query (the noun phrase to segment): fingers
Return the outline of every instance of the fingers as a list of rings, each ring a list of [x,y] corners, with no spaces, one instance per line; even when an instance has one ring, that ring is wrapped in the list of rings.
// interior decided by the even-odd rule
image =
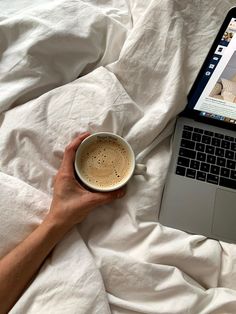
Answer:
[[[63,170],[63,172],[69,175],[74,176],[74,167],[73,165],[75,157],[76,151],[78,147],[84,139],[90,135],[90,133],[89,132],[85,132],[76,137],[69,145],[67,145],[65,150],[60,170]]]
[[[95,202],[97,206],[106,204],[111,202],[116,199],[122,198],[126,193],[126,187],[123,187],[119,189],[111,192],[95,193],[94,193],[90,196],[93,198],[94,204]]]
[[[67,148],[71,148],[76,150],[82,141],[92,133],[89,132],[86,132],[79,134],[76,138],[72,140],[72,141],[67,147]]]

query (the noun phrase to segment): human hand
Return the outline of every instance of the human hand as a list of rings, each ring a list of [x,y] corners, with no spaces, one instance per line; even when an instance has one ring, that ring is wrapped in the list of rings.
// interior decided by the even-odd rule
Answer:
[[[84,220],[87,216],[95,207],[109,203],[114,200],[125,195],[125,189],[124,187],[118,190],[110,192],[92,192],[85,189],[76,179],[74,173],[74,161],[77,148],[80,144],[90,133],[87,132],[82,134],[77,137],[66,147],[61,165],[55,178],[54,185],[53,199],[51,204],[50,211],[47,218],[65,226],[69,228],[78,223]]]

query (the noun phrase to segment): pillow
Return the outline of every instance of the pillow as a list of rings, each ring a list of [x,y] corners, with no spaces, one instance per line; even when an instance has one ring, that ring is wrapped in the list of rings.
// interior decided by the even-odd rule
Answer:
[[[223,100],[223,96],[221,95],[215,95],[210,97],[215,97],[213,98],[218,99]]]
[[[228,101],[233,102],[235,97],[236,97],[236,82],[235,82],[225,79],[222,78],[223,89],[221,94],[222,94],[224,100]]]
[[[218,82],[217,82],[211,92],[209,96],[212,97],[216,96],[214,95],[219,95],[221,92],[222,88],[222,84]]]
[[[232,94],[236,96],[236,82],[222,78],[223,91],[232,93]]]
[[[235,96],[236,95],[234,95],[230,92],[224,91],[223,90],[222,95],[223,100],[230,102],[234,102]]]

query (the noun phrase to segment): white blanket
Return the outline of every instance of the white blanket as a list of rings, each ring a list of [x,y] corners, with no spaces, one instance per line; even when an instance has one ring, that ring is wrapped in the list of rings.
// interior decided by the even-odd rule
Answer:
[[[15,314],[58,313],[114,314],[157,313],[219,314],[236,312],[236,246],[165,227],[158,223],[158,215],[162,191],[171,154],[170,137],[175,116],[184,108],[187,93],[228,9],[233,5],[235,1],[223,1],[151,0],[147,2],[140,0],[83,0],[35,1],[12,1],[9,8],[9,1],[3,0],[0,4],[0,127],[0,192],[0,256],[4,255],[21,241],[41,222],[49,207],[51,199],[53,178],[60,164],[65,145],[80,132],[111,131],[121,135],[129,141],[135,152],[137,160],[147,164],[147,175],[133,177],[129,183],[126,196],[110,205],[98,208],[82,223],[71,231],[46,260],[36,277],[10,312]]]

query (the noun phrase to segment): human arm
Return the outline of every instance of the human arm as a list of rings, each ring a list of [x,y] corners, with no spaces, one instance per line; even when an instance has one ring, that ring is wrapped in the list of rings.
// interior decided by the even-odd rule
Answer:
[[[55,246],[74,225],[83,221],[92,210],[99,205],[106,204],[119,197],[124,196],[124,189],[106,193],[99,193],[91,192],[83,188],[76,180],[74,174],[73,162],[75,157],[75,153],[77,148],[83,139],[90,134],[84,133],[72,141],[66,148],[61,166],[55,178],[53,198],[49,212],[43,222],[22,242],[19,245],[0,260],[0,314],[4,314],[9,311],[21,295],[40,267],[47,256]]]

